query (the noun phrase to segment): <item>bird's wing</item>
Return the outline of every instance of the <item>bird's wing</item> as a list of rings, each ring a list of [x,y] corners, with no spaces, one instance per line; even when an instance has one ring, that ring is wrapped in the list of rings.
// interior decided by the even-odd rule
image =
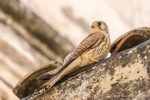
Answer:
[[[78,57],[87,50],[95,44],[103,35],[102,33],[96,32],[94,33],[93,33],[86,37],[79,45],[70,55],[69,59],[67,60],[71,60],[72,62],[72,60],[77,58]]]

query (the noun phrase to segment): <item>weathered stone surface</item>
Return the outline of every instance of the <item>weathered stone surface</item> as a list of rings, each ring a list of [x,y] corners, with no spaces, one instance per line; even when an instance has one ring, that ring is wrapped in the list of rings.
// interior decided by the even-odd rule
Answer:
[[[61,83],[48,90],[47,93],[45,93],[37,97],[31,99],[40,100],[44,99],[53,100],[76,100],[74,99],[81,100],[113,100],[111,99],[118,100],[130,100],[138,98],[141,98],[138,96],[143,93],[147,93],[150,88],[150,67],[149,69],[150,63],[150,40],[147,41],[137,46],[127,50],[114,55],[104,61],[97,63],[87,67],[86,70],[79,74],[70,78],[64,82]]]

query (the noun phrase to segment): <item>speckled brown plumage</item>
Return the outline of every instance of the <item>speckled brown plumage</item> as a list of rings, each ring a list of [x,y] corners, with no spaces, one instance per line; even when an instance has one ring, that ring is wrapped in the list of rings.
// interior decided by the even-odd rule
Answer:
[[[51,72],[46,73],[39,77],[39,79],[50,79],[43,85],[41,86],[42,90],[38,91],[33,95],[39,95],[41,91],[41,93],[43,93],[47,91],[47,89],[49,89],[58,81],[66,75],[84,66],[92,63],[97,62],[106,56],[109,50],[110,46],[110,40],[107,26],[104,22],[100,21],[94,21],[92,25],[92,34],[91,34],[84,39],[75,50],[68,55],[65,59],[64,64],[57,69],[59,70],[55,70],[55,73]]]

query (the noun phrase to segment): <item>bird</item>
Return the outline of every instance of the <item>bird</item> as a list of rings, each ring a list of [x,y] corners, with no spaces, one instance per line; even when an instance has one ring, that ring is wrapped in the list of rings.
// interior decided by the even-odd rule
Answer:
[[[47,80],[47,82],[42,85],[41,88],[46,86],[46,88],[50,88],[54,86],[56,83],[57,82],[61,79],[66,75],[73,72],[74,71],[80,68],[93,63],[97,62],[106,57],[109,52],[110,46],[110,39],[109,32],[107,24],[103,21],[94,21],[91,26],[92,31],[79,45],[75,50],[70,53],[65,57],[63,65],[62,65],[56,69],[52,71],[45,73],[38,77],[38,79],[43,80]]]

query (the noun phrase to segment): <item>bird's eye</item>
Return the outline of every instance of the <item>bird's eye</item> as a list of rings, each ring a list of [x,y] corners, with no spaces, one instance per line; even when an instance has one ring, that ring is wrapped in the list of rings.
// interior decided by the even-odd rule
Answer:
[[[101,25],[100,21],[99,23],[98,21],[98,25]]]
[[[94,28],[93,24],[91,27],[92,28]]]

